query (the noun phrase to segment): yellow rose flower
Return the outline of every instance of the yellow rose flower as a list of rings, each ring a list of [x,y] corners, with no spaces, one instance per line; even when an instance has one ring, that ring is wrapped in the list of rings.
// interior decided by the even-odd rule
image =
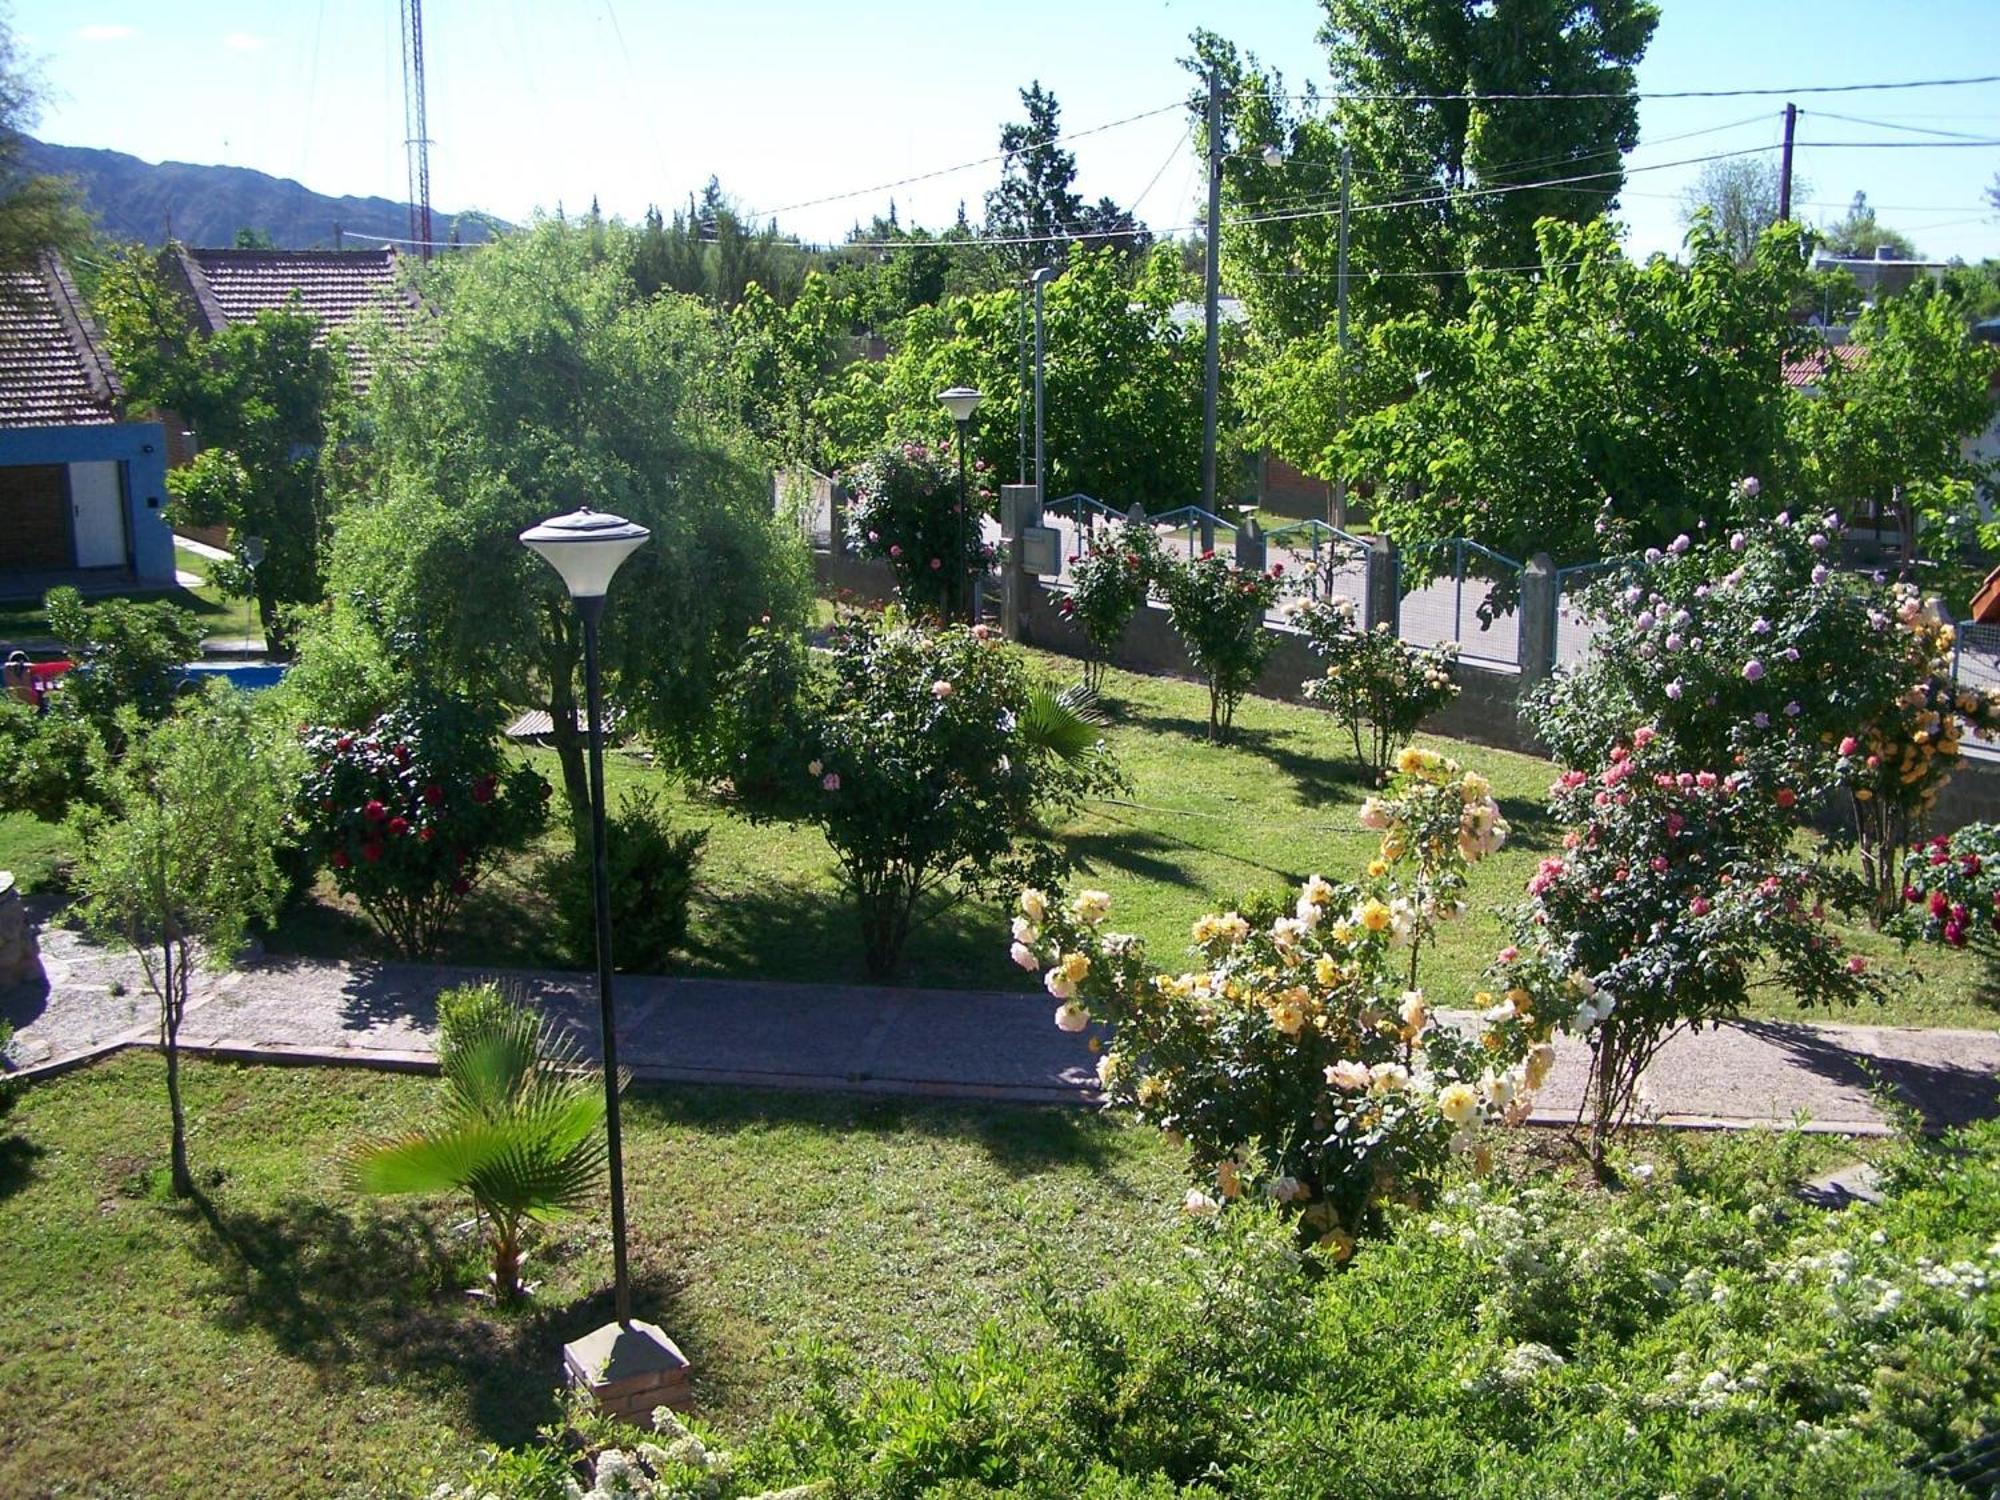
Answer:
[[[1479,1098],[1476,1090],[1466,1083],[1457,1082],[1446,1086],[1437,1096],[1438,1107],[1441,1115],[1453,1125],[1463,1125],[1473,1120],[1479,1112]]]
[[[1087,955],[1080,953],[1070,953],[1063,956],[1059,965],[1062,975],[1072,984],[1079,984],[1090,972],[1090,960]]]
[[[1359,917],[1361,926],[1371,933],[1381,933],[1391,925],[1392,915],[1388,906],[1378,900],[1371,898],[1362,908]]]
[[[1387,874],[1389,867],[1387,862],[1380,858],[1371,861],[1367,867],[1367,873],[1370,877],[1378,878]]]
[[[1314,976],[1317,983],[1326,988],[1336,987],[1344,981],[1345,975],[1339,964],[1332,957],[1322,956],[1314,962]]]

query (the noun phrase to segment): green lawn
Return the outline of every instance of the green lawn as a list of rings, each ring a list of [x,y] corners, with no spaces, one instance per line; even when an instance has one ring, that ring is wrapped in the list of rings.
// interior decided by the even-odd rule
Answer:
[[[1207,910],[1298,883],[1315,871],[1335,879],[1356,877],[1376,842],[1354,820],[1366,787],[1328,717],[1313,709],[1255,698],[1242,703],[1234,742],[1220,747],[1206,741],[1204,691],[1183,681],[1111,672],[1105,689],[1112,747],[1133,785],[1129,797],[1093,803],[1064,832],[1095,883],[1114,895],[1114,924],[1144,936],[1159,963],[1177,963],[1193,920]],[[694,973],[818,981],[862,978],[861,946],[824,840],[809,826],[755,825],[625,756],[613,756],[609,772],[612,803],[626,786],[658,784],[680,817],[711,832],[692,921],[686,969]],[[1425,959],[1423,983],[1444,1004],[1464,1003],[1489,957],[1506,941],[1497,910],[1519,899],[1524,882],[1558,836],[1542,812],[1552,768],[1542,760],[1440,739],[1424,740],[1490,777],[1514,831],[1507,849],[1475,869],[1467,917],[1446,929],[1439,950]],[[1923,950],[1907,961],[1897,943],[1865,928],[1848,934],[1859,948],[1896,974],[1896,999],[1884,1007],[1830,1017],[1892,1024],[2000,1028],[2000,983],[1976,954]],[[491,881],[473,900],[449,956],[466,962],[537,966],[574,961],[556,948],[532,857]],[[971,903],[948,914],[910,943],[902,981],[925,986],[1023,988],[1033,983],[1007,962],[1005,914]],[[319,956],[381,955],[385,951],[369,926],[323,884],[314,901],[288,915],[272,947]],[[23,818],[0,816],[0,863],[40,881],[61,845]],[[1796,1019],[1798,1006],[1775,994],[1756,1014]],[[1041,654],[1036,660],[1053,678],[1075,672],[1073,661]],[[553,753],[529,752],[559,789]],[[560,849],[568,824],[558,817],[544,843]]]
[[[166,600],[189,610],[201,617],[206,629],[239,635],[244,629],[246,602],[226,595],[213,584],[205,581],[194,588],[134,589],[121,596],[142,600]],[[39,600],[0,602],[0,640],[46,637],[49,633],[48,620]],[[212,563],[177,544],[175,551],[176,568],[207,580],[212,575]],[[96,595],[92,598],[119,597],[110,595]]]
[[[461,1290],[482,1270],[458,1200],[358,1200],[338,1185],[339,1153],[360,1136],[415,1124],[440,1085],[410,1076],[195,1063],[186,1068],[192,1157],[206,1206],[179,1205],[160,1196],[168,1128],[160,1060],[132,1053],[27,1091],[0,1141],[0,1401],[12,1414],[0,1453],[0,1494],[156,1497],[385,1494],[430,1464],[485,1443],[521,1443],[553,1417],[560,1343],[609,1318],[610,1246],[602,1207],[552,1227],[531,1252],[525,1273],[544,1284],[530,1311],[500,1316],[468,1301]],[[627,1102],[625,1144],[636,1308],[671,1331],[692,1360],[703,1417],[739,1432],[796,1387],[780,1347],[821,1338],[858,1352],[869,1366],[913,1371],[920,1340],[964,1348],[978,1323],[1016,1298],[1040,1245],[1069,1284],[1091,1284],[1174,1251],[1179,1165],[1155,1135],[1080,1111],[723,1091],[634,1089]]]

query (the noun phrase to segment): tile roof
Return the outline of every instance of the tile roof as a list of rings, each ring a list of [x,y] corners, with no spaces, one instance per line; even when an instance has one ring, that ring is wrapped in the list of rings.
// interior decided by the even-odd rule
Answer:
[[[1810,352],[1800,359],[1786,364],[1783,368],[1783,377],[1786,385],[1792,389],[1807,390],[1817,386],[1824,373],[1829,355],[1844,367],[1851,367],[1865,357],[1865,346],[1843,343]]]
[[[379,308],[393,321],[400,321],[414,303],[400,286],[397,254],[387,247],[363,250],[180,249],[175,252],[197,306],[199,322],[207,332],[254,318],[261,311],[286,309],[296,296],[299,307],[321,323],[320,345],[330,333],[347,327],[364,309]],[[350,369],[357,390],[366,386],[369,373],[365,350],[350,345]]]
[[[66,271],[53,256],[44,254],[34,269],[0,273],[0,428],[110,424],[118,420],[123,393],[100,346],[98,332]]]

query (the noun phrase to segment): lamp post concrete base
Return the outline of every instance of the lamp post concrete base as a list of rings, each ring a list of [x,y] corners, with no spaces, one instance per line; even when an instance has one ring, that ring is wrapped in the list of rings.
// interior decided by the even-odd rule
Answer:
[[[44,978],[35,937],[30,925],[12,873],[0,870],[0,990]]]
[[[636,1319],[627,1325],[611,1322],[563,1346],[564,1374],[572,1388],[587,1390],[603,1415],[650,1429],[652,1412],[661,1405],[681,1412],[692,1408],[691,1367],[675,1343],[656,1325]]]

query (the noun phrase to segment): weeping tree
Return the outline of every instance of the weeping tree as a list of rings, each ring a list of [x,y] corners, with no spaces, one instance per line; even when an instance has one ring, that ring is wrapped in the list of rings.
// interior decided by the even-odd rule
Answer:
[[[467,1192],[486,1223],[495,1296],[506,1302],[518,1299],[525,1234],[529,1226],[583,1206],[596,1191],[608,1155],[602,1127],[606,1106],[601,1074],[583,1065],[573,1039],[556,1031],[547,1019],[488,984],[451,991],[440,998],[438,1057],[446,1091],[442,1118],[431,1128],[358,1146],[346,1162],[346,1179],[355,1190],[373,1194]]]
[[[671,292],[643,299],[631,278],[632,233],[613,223],[582,229],[546,222],[437,269],[426,290],[437,314],[408,331],[378,328],[369,407],[356,433],[367,451],[340,478],[353,489],[337,534],[328,592],[364,603],[382,638],[405,642],[445,683],[480,699],[549,710],[580,856],[589,850],[584,734],[578,729],[582,626],[555,573],[519,546],[518,533],[552,514],[584,505],[646,525],[653,538],[621,568],[602,627],[606,694],[627,729],[648,735],[671,763],[707,715],[719,675],[735,663],[748,629],[761,621],[802,626],[811,587],[802,540],[774,515],[765,456],[743,423],[741,392],[709,307]]]

